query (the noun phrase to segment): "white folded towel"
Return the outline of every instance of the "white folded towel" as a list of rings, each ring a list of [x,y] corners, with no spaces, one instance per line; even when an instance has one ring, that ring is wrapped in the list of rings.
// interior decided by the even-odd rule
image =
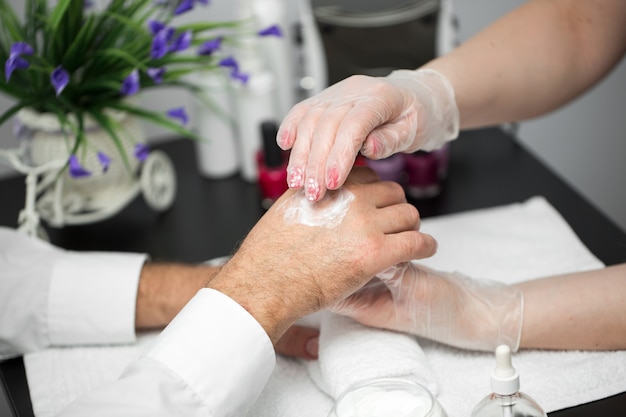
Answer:
[[[363,381],[375,379],[401,377],[417,383],[427,388],[434,397],[439,390],[435,375],[415,337],[406,334],[372,328],[360,324],[352,319],[328,312],[321,316],[319,346],[319,359],[315,361],[307,361],[306,365],[310,376],[319,388],[335,399],[336,399],[350,387]]]

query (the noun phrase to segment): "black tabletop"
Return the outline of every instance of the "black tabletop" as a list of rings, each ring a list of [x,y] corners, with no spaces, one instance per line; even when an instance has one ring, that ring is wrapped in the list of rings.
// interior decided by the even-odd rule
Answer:
[[[140,195],[114,217],[91,225],[66,227],[62,229],[47,229],[53,244],[75,250],[103,250],[144,252],[159,260],[195,262],[230,254],[263,213],[257,185],[242,181],[238,176],[217,180],[206,179],[198,174],[193,145],[189,140],[174,140],[155,146],[166,152],[175,164],[178,181],[177,198],[172,208],[163,214],[152,211]],[[505,132],[496,128],[464,132],[451,146],[449,174],[440,196],[427,200],[411,200],[424,218],[439,215],[520,202],[537,195],[542,195],[559,211],[589,249],[607,265],[626,262],[626,234]],[[5,393],[0,392],[0,416],[33,417],[22,359],[18,358],[0,363],[0,377]],[[18,177],[0,181],[0,225],[15,227],[19,210],[24,206],[24,178]],[[596,415],[621,415],[626,408],[626,393],[609,398],[552,413],[556,417],[570,417]]]

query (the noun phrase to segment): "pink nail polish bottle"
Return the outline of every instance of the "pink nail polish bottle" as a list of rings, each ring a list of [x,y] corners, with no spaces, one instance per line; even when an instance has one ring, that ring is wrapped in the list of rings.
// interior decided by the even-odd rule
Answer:
[[[406,190],[407,195],[413,198],[418,199],[431,198],[437,196],[441,191],[442,185],[447,175],[449,160],[449,144],[445,143],[441,148],[430,152],[420,151],[405,156],[405,170],[407,175]]]
[[[261,124],[261,129],[263,144],[262,151],[257,155],[258,173],[258,180],[261,197],[261,204],[263,208],[267,209],[288,189],[287,178],[287,153],[280,148],[276,143],[277,125],[275,121],[266,121]]]

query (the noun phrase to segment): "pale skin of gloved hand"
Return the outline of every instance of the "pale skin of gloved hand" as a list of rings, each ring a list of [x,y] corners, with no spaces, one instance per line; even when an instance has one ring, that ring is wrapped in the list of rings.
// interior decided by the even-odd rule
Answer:
[[[409,333],[459,348],[492,352],[498,345],[507,344],[513,352],[519,349],[523,317],[523,294],[516,288],[499,282],[473,279],[460,274],[436,271],[412,262],[398,264],[385,271],[353,295],[335,305],[332,310],[340,314],[351,317],[365,325]]]
[[[370,159],[381,159],[396,153],[435,149],[457,136],[459,129],[459,114],[452,86],[444,76],[435,70],[422,69],[418,70],[398,70],[385,77],[353,76],[334,84],[317,95],[299,103],[284,118],[277,135],[277,144],[284,149],[291,149],[288,167],[288,185],[292,188],[304,187],[307,200],[316,201],[323,197],[327,189],[337,189],[344,183],[359,152]]]

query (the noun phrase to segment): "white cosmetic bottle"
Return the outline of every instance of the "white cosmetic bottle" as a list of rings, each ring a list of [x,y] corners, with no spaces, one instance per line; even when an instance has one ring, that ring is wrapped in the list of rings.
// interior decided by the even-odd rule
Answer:
[[[259,39],[262,52],[267,64],[267,69],[273,73],[276,81],[276,88],[278,120],[282,119],[296,102],[296,92],[297,88],[295,76],[295,57],[294,38],[291,24],[287,11],[287,0],[252,0],[250,8],[256,22],[258,30],[264,29],[276,24],[282,32],[282,37],[268,36]]]
[[[220,71],[205,71],[194,74],[191,81],[201,89],[200,97],[193,97],[193,110],[196,123],[197,133],[203,141],[195,141],[196,153],[199,171],[204,177],[217,179],[227,177],[235,174],[239,168],[236,131],[233,107],[233,93],[228,76]]]
[[[258,171],[257,156],[262,146],[261,125],[265,120],[278,120],[277,113],[277,104],[275,99],[276,83],[274,75],[267,68],[260,49],[259,40],[255,38],[243,40],[236,53],[241,71],[249,76],[246,83],[235,82],[235,101],[239,142],[239,152],[240,172],[243,179],[249,182],[256,182],[258,178]]]
[[[298,0],[298,18],[301,26],[302,46],[302,77],[299,82],[300,86],[307,98],[316,95],[328,86],[328,75],[326,55],[321,37],[316,24],[311,5],[311,0]]]
[[[510,348],[506,345],[501,345],[497,347],[495,354],[496,360],[496,366],[491,375],[491,386],[492,392],[476,405],[472,412],[471,417],[512,417],[516,416],[533,417],[548,417],[542,409],[531,397],[519,391],[520,385],[519,373],[512,365]]]

